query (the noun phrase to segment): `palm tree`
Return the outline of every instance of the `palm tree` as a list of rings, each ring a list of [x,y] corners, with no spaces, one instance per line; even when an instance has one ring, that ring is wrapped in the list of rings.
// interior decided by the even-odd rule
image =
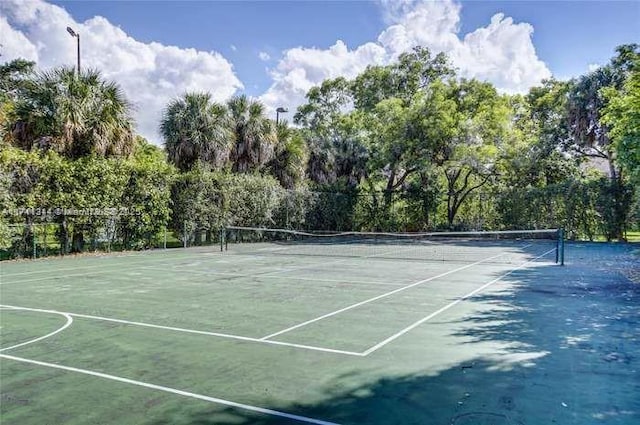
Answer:
[[[306,142],[308,146],[309,156],[307,167],[307,173],[311,181],[323,185],[332,185],[340,180],[350,188],[356,188],[366,173],[366,165],[369,158],[369,152],[366,147],[357,136],[340,130],[324,136],[307,135]]]
[[[235,144],[231,152],[231,160],[233,164],[233,172],[245,172],[255,169],[259,169],[267,163],[272,157],[277,138],[273,121],[266,117],[264,105],[260,102],[248,99],[245,95],[231,97],[227,104],[232,122],[232,127],[235,137]]]
[[[131,115],[131,107],[118,85],[112,82],[103,80],[99,72],[94,70],[84,71],[78,76],[73,68],[57,68],[51,71],[37,74],[34,80],[23,88],[21,97],[16,103],[13,113],[10,138],[13,143],[25,149],[39,148],[55,150],[69,158],[76,158],[94,153],[101,156],[128,156],[133,150],[133,121]]]
[[[304,140],[296,130],[288,126],[286,121],[277,124],[277,142],[274,151],[274,158],[268,163],[268,167],[272,175],[277,178],[281,185],[287,189],[292,189],[304,179],[305,170],[308,159],[308,155],[307,146]]]
[[[169,160],[181,170],[185,171],[190,169],[199,162],[206,164],[214,168],[220,168],[226,164],[230,153],[233,136],[227,111],[223,105],[211,101],[211,95],[207,93],[186,93],[183,97],[172,101],[166,109],[161,124],[161,132],[164,138]]]

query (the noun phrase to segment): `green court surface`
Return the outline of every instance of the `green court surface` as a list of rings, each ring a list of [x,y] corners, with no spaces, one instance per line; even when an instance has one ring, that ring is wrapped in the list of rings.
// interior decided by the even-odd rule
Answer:
[[[640,422],[640,291],[637,281],[639,265],[634,244],[566,243],[566,265],[555,265],[555,247],[536,242],[501,247],[499,243],[486,247],[485,260],[432,261],[371,256],[283,255],[265,249],[258,255],[245,243],[220,253],[215,247],[0,263],[0,420],[1,424],[279,424],[313,423],[372,424],[636,424]],[[497,251],[509,251],[509,261],[491,261]]]

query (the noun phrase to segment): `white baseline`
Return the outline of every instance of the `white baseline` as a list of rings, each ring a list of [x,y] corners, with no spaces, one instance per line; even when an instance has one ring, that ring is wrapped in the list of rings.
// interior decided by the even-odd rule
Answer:
[[[301,422],[320,425],[338,425],[335,423],[321,420],[260,407],[240,403],[181,390],[159,385],[144,382],[99,372],[44,362],[4,354],[0,354],[0,358],[62,370],[83,374],[137,386],[174,394],[182,396],[250,411],[272,416],[280,417]]]

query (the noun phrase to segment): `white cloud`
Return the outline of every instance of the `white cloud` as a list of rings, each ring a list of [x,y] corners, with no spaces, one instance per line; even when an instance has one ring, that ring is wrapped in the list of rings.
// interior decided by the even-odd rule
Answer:
[[[595,63],[591,63],[593,64],[588,64],[588,72],[592,72],[598,69],[602,65]]]
[[[271,58],[269,54],[265,52],[259,52],[259,58],[263,61],[269,61]]]
[[[421,1],[380,0],[381,9],[387,25],[375,40],[350,48],[340,39],[327,49],[296,47],[284,51],[278,63],[268,71],[273,81],[271,85],[260,98],[273,112],[277,106],[287,106],[292,112],[303,102],[306,91],[326,79],[341,76],[353,78],[371,64],[387,65],[400,54],[418,45],[426,46],[435,53],[442,51],[448,54],[462,76],[491,81],[501,90],[507,92],[522,92],[551,75],[547,67],[537,56],[532,40],[533,27],[526,23],[516,23],[498,12],[486,26],[478,28],[462,37],[459,32],[462,5],[453,0]],[[135,104],[138,132],[159,144],[158,127],[162,110],[170,99],[190,90],[210,91],[216,100],[224,100],[243,87],[230,62],[220,54],[138,41],[103,17],[98,16],[78,23],[61,7],[38,0],[0,0],[0,62],[21,56],[36,61],[41,68],[75,64],[75,40],[64,30],[69,25],[81,34],[83,66],[100,69],[105,77],[117,81]],[[272,57],[260,51],[259,58],[268,62]],[[231,51],[237,51],[236,45],[230,44]]]
[[[374,43],[367,43],[358,47],[354,50],[349,50],[343,41],[339,40],[327,50],[299,47],[286,51],[277,66],[270,72],[274,82],[270,88],[261,96],[261,100],[271,109],[284,105],[292,111],[304,101],[305,95],[309,89],[326,79],[341,76],[353,78],[365,69],[368,64],[382,64],[388,62],[387,54],[381,45]]]
[[[380,0],[387,28],[379,34],[378,39],[349,50],[340,39],[328,49],[309,49],[298,47],[285,51],[283,57],[271,73],[273,84],[261,98],[268,106],[273,108],[279,105],[288,105],[292,111],[303,102],[306,91],[323,80],[340,76],[353,77],[366,68],[370,64],[386,64],[394,60],[399,54],[410,50],[417,45],[428,47],[433,53],[445,52],[463,77],[476,78],[492,82],[503,92],[523,92],[543,79],[551,76],[549,69],[537,56],[532,40],[533,27],[527,23],[514,23],[512,19],[500,13],[494,15],[488,25],[478,28],[461,38],[459,33],[461,5],[452,0],[432,1],[418,1]]]
[[[0,34],[2,34],[2,39],[0,39],[0,61],[9,60],[18,57],[30,60],[36,60],[38,55],[36,46],[30,42],[28,38],[21,32],[13,29],[6,18],[0,14]]]
[[[236,50],[237,52],[237,47],[235,45],[231,44],[230,46],[231,50],[235,52]]]
[[[187,91],[210,91],[216,101],[224,100],[243,87],[233,70],[231,63],[219,54],[163,45],[159,43],[144,43],[136,40],[103,17],[97,16],[83,22],[76,22],[63,8],[40,1],[1,0],[0,5],[1,61],[7,61],[19,57],[35,60],[40,68],[46,68],[62,65],[74,66],[76,59],[75,40],[65,31],[68,25],[80,34],[82,67],[98,68],[106,78],[117,82],[135,106],[135,116],[138,132],[157,144],[161,143],[158,129],[162,111],[169,100]]]

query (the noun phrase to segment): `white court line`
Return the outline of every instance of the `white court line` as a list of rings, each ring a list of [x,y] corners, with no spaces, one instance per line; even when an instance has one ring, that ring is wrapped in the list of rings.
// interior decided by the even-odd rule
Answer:
[[[270,272],[262,273],[254,275],[257,277],[268,276],[275,274],[286,273],[293,271],[317,267],[322,266],[323,267],[330,264],[335,264],[342,263],[356,259],[369,259],[378,257],[392,252],[394,251],[388,251],[381,253],[372,255],[364,256],[358,256],[340,257],[339,259],[332,261],[310,264],[304,266],[296,267],[284,268]],[[247,253],[237,253],[236,255],[248,255],[252,257],[250,258],[255,258],[255,254]]]
[[[501,253],[494,256],[489,257],[479,261],[433,276],[402,287],[351,305],[343,308],[323,315],[298,324],[277,332],[273,333],[259,339],[264,341],[276,336],[280,335],[318,321],[341,313],[363,305],[392,295],[405,290],[430,281],[449,275],[503,255],[505,253]]]
[[[83,276],[89,274],[113,273],[115,271],[110,268],[116,267],[119,270],[127,270],[144,268],[140,266],[152,262],[166,262],[171,259],[161,258],[153,259],[141,261],[130,262],[122,264],[105,264],[75,267],[52,269],[38,271],[18,273],[13,273],[9,275],[0,275],[0,285],[11,284],[17,284],[63,278],[75,276]],[[64,271],[83,269],[93,269],[98,267],[98,270],[87,272],[71,274],[67,274],[60,276],[50,276],[6,282],[2,281],[4,277],[12,277],[20,275],[35,274]],[[282,273],[295,270],[315,267],[319,265],[330,264],[328,263],[314,263],[313,265],[309,265],[284,269],[266,273],[264,275],[269,275],[275,273]],[[179,261],[189,260],[198,258],[200,256],[186,256],[179,259]],[[347,261],[347,259],[341,259],[334,262],[340,262]],[[255,259],[255,257],[251,257],[248,259]],[[137,265],[133,267],[128,267],[131,265]],[[221,259],[226,257],[220,256]],[[176,264],[178,267],[180,264]]]
[[[33,360],[4,354],[0,354],[0,357],[11,360],[46,367],[78,373],[124,383],[137,386],[182,396],[250,411],[272,416],[280,417],[301,422],[320,425],[338,425],[335,423],[321,420],[274,410],[240,403],[190,392],[168,387],[135,380],[94,371]]]
[[[370,354],[391,342],[420,325],[436,316],[453,307],[459,303],[471,297],[477,293],[496,283],[512,273],[524,267],[534,261],[556,250],[554,248],[537,257],[524,263],[504,274],[476,289],[457,299],[407,327],[368,349],[362,353],[365,357]]]
[[[58,311],[6,305],[0,305],[0,307],[4,307],[24,310],[29,311],[68,315],[70,316],[94,320],[111,322],[144,327],[181,332],[186,333],[212,336],[251,342],[264,343],[275,345],[286,346],[304,349],[318,351],[355,356],[362,356],[362,353],[327,348],[272,340],[264,341],[260,339],[230,334],[204,331],[175,327],[158,325],[142,322],[138,322],[111,318],[66,312],[62,312]]]
[[[204,255],[211,255],[208,253],[200,253],[196,255],[187,255],[177,258],[173,257],[165,258],[152,258],[143,260],[139,260],[113,264],[97,264],[82,266],[57,268],[53,269],[47,269],[25,272],[4,274],[0,274],[0,278],[37,274],[64,271],[70,271],[82,269],[87,269],[111,267],[121,267],[136,264],[143,264],[151,262],[165,262],[173,260],[183,261],[185,260],[196,259]],[[152,252],[154,253],[144,254],[106,257],[99,257],[93,258],[100,262],[99,258],[103,259],[140,258],[144,256],[150,256],[154,254],[158,254],[165,253],[165,251]],[[23,281],[9,283],[18,283]],[[221,255],[220,258],[224,258]]]
[[[63,326],[56,330],[50,333],[32,340],[21,343],[8,347],[0,349],[0,352],[13,349],[20,347],[40,341],[55,335],[60,332],[61,332],[70,326],[73,322],[73,318],[69,314],[63,313],[56,313],[63,316],[68,320]],[[25,308],[4,306],[2,307],[7,307],[8,310],[30,310]]]

